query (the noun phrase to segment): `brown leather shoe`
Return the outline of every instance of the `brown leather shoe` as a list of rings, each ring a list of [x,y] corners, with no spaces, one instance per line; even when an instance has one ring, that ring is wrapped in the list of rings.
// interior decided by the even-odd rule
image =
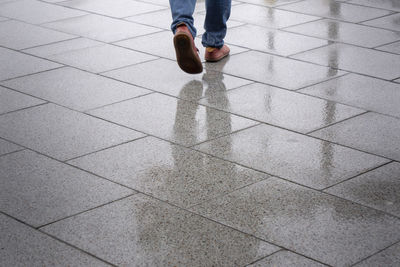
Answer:
[[[176,56],[179,67],[184,71],[188,73],[193,74],[202,73],[203,69],[202,63],[198,54],[198,50],[195,45],[194,40],[189,30],[185,24],[178,25],[173,41],[176,53]]]
[[[227,45],[223,45],[223,47],[219,49],[217,48],[207,47],[206,49],[205,56],[205,60],[209,62],[215,62],[219,61],[229,55],[230,51],[229,47]]]

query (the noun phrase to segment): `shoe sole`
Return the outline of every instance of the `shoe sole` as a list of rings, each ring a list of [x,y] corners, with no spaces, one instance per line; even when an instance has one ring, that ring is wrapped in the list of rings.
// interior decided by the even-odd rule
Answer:
[[[229,56],[230,54],[231,53],[227,53],[227,54],[222,56],[222,57],[214,59],[210,58],[206,58],[204,59],[208,62],[217,62]]]
[[[191,37],[187,33],[181,32],[175,35],[173,40],[177,59],[179,67],[184,71],[190,74],[195,74],[203,72],[203,67],[199,57],[198,56],[193,47]]]

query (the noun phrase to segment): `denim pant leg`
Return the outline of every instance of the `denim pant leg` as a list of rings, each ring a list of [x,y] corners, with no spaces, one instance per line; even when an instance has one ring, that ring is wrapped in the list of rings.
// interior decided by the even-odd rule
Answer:
[[[231,0],[206,0],[206,17],[204,27],[206,31],[202,37],[202,43],[204,47],[212,47],[221,48],[224,43],[224,39],[226,35],[227,28],[226,23],[229,18],[231,10]]]
[[[173,21],[171,26],[171,30],[172,30],[174,34],[176,30],[176,26],[180,23],[185,23],[192,34],[194,38],[195,37],[197,33],[195,28],[194,25],[193,13],[195,8],[196,0],[169,0],[172,13],[172,17]]]

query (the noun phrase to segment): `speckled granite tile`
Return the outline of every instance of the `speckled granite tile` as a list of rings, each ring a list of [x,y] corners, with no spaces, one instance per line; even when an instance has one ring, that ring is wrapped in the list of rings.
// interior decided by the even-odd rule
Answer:
[[[362,115],[315,132],[311,135],[327,140],[328,140],[368,152],[387,157],[396,160],[400,161],[400,135],[398,134],[400,131],[400,119],[398,119],[374,113],[369,113]]]
[[[45,60],[35,57],[24,54],[8,49],[0,47],[0,81],[17,77],[29,74],[43,71],[56,68],[63,66],[62,65]]]
[[[288,11],[265,7],[256,5],[248,4],[233,6],[231,12],[231,19],[241,22],[257,25],[270,28],[282,28],[286,27],[319,19],[319,17],[307,15],[302,14]]]
[[[397,42],[390,44],[378,47],[376,49],[383,51],[389,52],[391,53],[400,54],[400,41],[398,42]]]
[[[45,101],[26,95],[8,89],[0,86],[0,114],[2,114],[20,109],[40,104],[45,103]]]
[[[109,265],[93,257],[54,239],[36,230],[25,225],[2,214],[0,214],[0,231],[1,235],[0,244],[0,265],[3,266],[85,266],[97,266],[101,267]]]
[[[125,39],[160,31],[160,29],[122,20],[92,14],[75,18],[68,19],[56,22],[44,24],[43,26],[76,35],[105,42],[114,42]]]
[[[286,250],[284,250],[275,253],[255,263],[248,266],[249,267],[323,267],[327,265],[325,265],[312,260],[302,256]]]
[[[103,44],[103,43],[85,38],[76,38],[74,39],[60,42],[41,46],[24,50],[25,53],[27,53],[41,57],[45,57],[46,58],[49,56],[63,53],[81,49],[98,46]]]
[[[127,0],[97,0],[93,1],[79,0],[72,0],[70,1],[65,1],[60,4],[61,5],[69,7],[76,9],[113,17],[120,18],[156,11],[161,9],[165,9],[166,7],[137,1]]]
[[[2,189],[2,200],[0,203],[0,210],[14,217],[35,227],[38,227],[107,203],[134,193],[134,191],[128,189],[85,172],[30,151],[27,150],[0,157],[0,185]]]
[[[271,174],[275,175],[318,189],[322,189],[385,163],[389,161],[384,159],[354,150],[274,127],[266,125],[260,125],[249,129],[196,146],[195,148],[201,151]]]
[[[109,72],[103,73],[103,75],[119,80],[178,97],[182,99],[197,100],[205,95],[220,91],[224,91],[242,86],[251,83],[251,81],[209,70],[205,70],[202,74],[190,75],[181,71],[176,62],[164,59],[161,59]],[[157,76],[153,74],[157,72]]]
[[[265,29],[264,27],[253,25],[243,25],[245,26],[236,27],[228,31],[225,41],[227,43],[249,48],[273,54],[286,56],[322,46],[327,45],[327,41],[311,37],[270,29]]]
[[[375,210],[368,208],[331,196],[290,183],[277,178],[270,178],[239,190],[225,196],[194,207],[192,211],[237,229],[283,246],[294,251],[333,266],[348,266],[382,249],[396,241],[400,238],[400,220],[396,218]]]
[[[383,16],[391,13],[390,11],[368,7],[348,4],[333,0],[307,0],[279,7],[285,10],[288,10],[322,17],[335,19],[344,21],[355,22],[355,23]]]
[[[127,99],[146,94],[152,92],[141,88],[97,75],[71,68],[66,67],[46,72],[23,77],[7,81],[2,83],[4,85],[19,91],[48,100],[52,102],[78,110],[82,111],[95,108]],[[18,98],[19,102],[22,99]]]
[[[297,2],[302,0],[241,0],[241,2],[243,2],[251,4],[261,5],[269,7],[275,7],[287,4]]]
[[[257,124],[257,122],[243,118],[224,112],[202,106],[195,103],[159,94],[153,94],[141,97],[108,106],[90,111],[90,114],[158,137],[184,145],[189,146],[233,132]]]
[[[230,192],[249,184],[268,178],[268,175],[249,169],[188,149],[150,137],[142,139],[105,150],[70,161],[69,163],[129,187],[182,207],[188,207]]]
[[[200,103],[205,105],[267,123],[300,132],[306,133],[311,131],[364,112],[363,110],[311,97],[266,85],[256,83],[226,92],[222,91],[204,99]]]
[[[366,110],[373,111],[390,115],[400,117],[400,107],[399,103],[400,95],[400,85],[398,84],[364,76],[355,74],[350,74],[334,79],[300,90],[299,92],[346,104]]]
[[[23,149],[23,148],[19,146],[12,143],[6,141],[2,139],[0,139],[0,155],[4,155],[5,154],[10,153]]]
[[[400,243],[398,243],[394,245],[371,257],[355,265],[355,267],[374,267],[379,266],[392,267],[396,267],[400,265]]]
[[[65,40],[75,38],[75,36],[69,34],[63,33],[37,26],[25,23],[12,20],[11,20],[0,23],[0,45],[6,47],[18,50],[27,48]]]
[[[334,20],[325,19],[287,28],[284,30],[297,33],[329,40],[339,42],[347,43],[369,48],[372,48],[381,45],[393,42],[400,39],[400,32],[395,32],[352,23],[342,22]]]
[[[400,13],[395,13],[395,14],[372,20],[363,23],[363,24],[372,26],[391,30],[398,31],[400,32]]]
[[[144,136],[143,134],[94,118],[90,116],[63,108],[53,104],[44,105],[11,113],[0,116],[0,136],[4,138],[50,156],[54,157],[60,160],[66,160],[111,146]]]
[[[386,9],[394,11],[400,12],[400,2],[397,0],[350,0],[349,3],[362,5],[379,8]]]
[[[394,162],[371,171],[352,179],[328,189],[327,192],[353,201],[368,206],[393,214],[396,216],[400,217],[400,163]]]
[[[327,66],[337,69],[363,74],[389,80],[399,77],[400,73],[400,55],[395,55],[388,53],[370,49],[343,44],[333,44],[328,46],[327,46],[310,51],[298,54],[292,57],[297,59]]]
[[[225,61],[222,61],[216,64],[207,64],[206,68],[221,70],[225,73],[244,78],[291,90],[299,89],[299,88],[314,84],[333,77],[344,74],[344,72],[313,64],[302,62],[295,60],[276,56],[256,51],[251,51],[232,56]]]
[[[91,47],[67,52],[60,54],[49,56],[49,58],[57,62],[95,73],[99,73],[140,63],[151,60],[157,59],[157,57],[128,49],[107,44],[99,46]]]
[[[1,3],[0,10],[0,15],[34,24],[40,24],[53,21],[66,19],[68,18],[80,16],[87,14],[87,13],[76,10],[63,7],[46,3],[40,1],[32,0],[22,0],[20,1],[14,1],[2,4]]]
[[[164,203],[140,194],[128,198],[42,228],[45,232],[49,233],[110,262],[116,265],[144,266],[243,266],[278,250],[278,248],[260,240]]]

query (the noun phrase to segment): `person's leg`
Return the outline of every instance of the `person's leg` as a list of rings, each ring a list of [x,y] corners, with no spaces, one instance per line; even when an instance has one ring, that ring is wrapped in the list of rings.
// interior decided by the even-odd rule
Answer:
[[[195,44],[194,39],[196,35],[196,30],[193,24],[193,14],[195,7],[196,0],[170,0],[171,9],[172,13],[173,21],[171,28],[174,33],[174,37],[173,41],[176,54],[177,62],[180,68],[184,71],[191,74],[201,73],[203,69],[202,63],[199,56],[198,51]]]
[[[190,31],[193,37],[193,38],[197,35],[194,25],[193,15],[195,7],[196,1],[197,0],[169,0],[172,13],[172,17],[173,21],[171,25],[171,29],[174,34],[175,34],[178,25],[182,23],[186,24],[186,25]]]
[[[231,10],[231,0],[206,0],[206,17],[204,25],[205,32],[202,37],[202,43],[204,47],[221,48],[223,47],[227,29],[226,23],[229,18]]]

